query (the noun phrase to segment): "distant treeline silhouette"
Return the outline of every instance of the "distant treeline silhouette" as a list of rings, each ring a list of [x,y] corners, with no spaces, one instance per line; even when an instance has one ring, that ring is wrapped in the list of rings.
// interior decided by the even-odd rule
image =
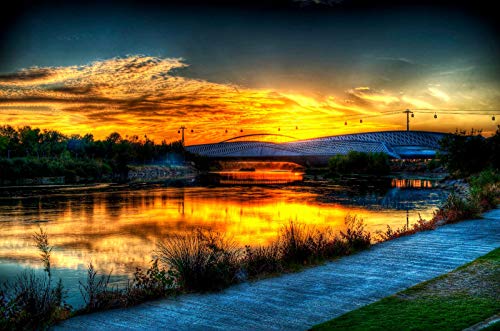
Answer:
[[[43,130],[27,126],[16,128],[9,125],[0,126],[0,179],[14,180],[20,178],[32,178],[46,176],[65,176],[67,181],[71,182],[77,176],[86,178],[101,179],[106,176],[125,179],[128,172],[128,164],[147,164],[168,161],[183,161],[186,157],[189,159],[193,156],[186,152],[180,141],[169,143],[163,141],[159,144],[145,136],[141,139],[137,136],[123,138],[119,133],[114,132],[103,140],[96,140],[92,134],[78,135],[67,135],[55,130]]]

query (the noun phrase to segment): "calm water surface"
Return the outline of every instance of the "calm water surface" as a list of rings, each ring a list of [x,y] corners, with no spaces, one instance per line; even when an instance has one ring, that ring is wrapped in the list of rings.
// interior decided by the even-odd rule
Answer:
[[[309,182],[283,186],[227,185],[223,184],[245,184],[245,177],[250,178],[249,184],[262,183],[268,175],[270,183],[301,180],[303,175],[292,172],[274,174],[252,173],[222,173],[221,186],[173,188],[169,187],[154,187],[137,190],[126,189],[113,192],[97,192],[81,194],[76,191],[69,191],[63,194],[49,194],[26,198],[0,198],[0,281],[13,279],[19,271],[29,268],[40,269],[39,254],[33,246],[32,235],[40,226],[48,232],[50,243],[55,246],[52,260],[56,276],[63,278],[69,290],[69,302],[75,306],[81,305],[77,283],[84,278],[87,265],[91,261],[101,273],[113,272],[115,282],[122,282],[139,266],[148,266],[158,241],[174,234],[184,234],[199,228],[212,229],[226,233],[241,245],[265,245],[274,239],[281,226],[291,220],[320,227],[330,227],[336,231],[344,229],[344,216],[349,213],[363,217],[368,231],[384,230],[388,224],[394,227],[403,227],[407,221],[411,224],[418,220],[419,214],[424,218],[428,218],[447,193],[433,188],[430,181],[414,179],[394,179],[375,184],[354,182],[339,184],[324,182]]]

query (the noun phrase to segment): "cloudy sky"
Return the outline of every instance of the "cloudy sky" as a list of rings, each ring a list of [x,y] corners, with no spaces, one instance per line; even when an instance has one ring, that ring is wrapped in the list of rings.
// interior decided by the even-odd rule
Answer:
[[[405,129],[405,119],[401,111],[407,108],[415,110],[412,129],[448,131],[476,128],[491,134],[500,122],[490,119],[495,113],[500,119],[500,42],[494,16],[483,15],[488,6],[444,3],[437,5],[408,1],[404,6],[392,1],[371,5],[358,1],[284,1],[278,2],[242,2],[237,6],[224,2],[183,2],[164,4],[151,2],[63,3],[38,3],[24,2],[13,12],[4,14],[0,43],[0,124],[24,125],[61,130],[68,134],[92,132],[99,139],[116,130],[123,135],[147,135],[157,140],[174,140],[179,138],[177,131],[181,125],[188,126],[187,143],[215,142],[243,133],[280,133],[300,138],[306,138],[352,132]]]

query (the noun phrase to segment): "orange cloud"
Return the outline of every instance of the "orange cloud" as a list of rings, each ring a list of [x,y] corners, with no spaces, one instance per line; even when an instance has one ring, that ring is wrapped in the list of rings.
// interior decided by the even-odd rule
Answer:
[[[281,133],[301,139],[342,133],[402,128],[403,120],[398,116],[381,119],[367,119],[360,123],[357,117],[376,114],[389,109],[403,109],[408,107],[431,108],[432,103],[410,96],[393,94],[368,87],[360,87],[349,90],[345,99],[332,95],[314,96],[296,92],[249,88],[228,84],[213,83],[205,80],[183,77],[178,71],[188,65],[182,59],[141,56],[131,56],[123,58],[114,58],[79,66],[57,67],[35,67],[8,74],[0,75],[0,123],[17,126],[28,125],[44,128],[57,129],[68,134],[92,132],[97,138],[102,138],[117,130],[123,135],[144,135],[157,140],[165,139],[169,141],[179,139],[178,128],[182,125],[188,127],[187,144],[220,141],[243,133],[277,133],[278,127]],[[429,90],[433,94],[443,99],[445,95]],[[350,125],[343,125],[347,119]]]

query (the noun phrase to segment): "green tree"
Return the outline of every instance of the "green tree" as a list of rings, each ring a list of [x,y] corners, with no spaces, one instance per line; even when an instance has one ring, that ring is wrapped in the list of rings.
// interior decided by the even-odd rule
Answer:
[[[9,140],[8,138],[4,136],[0,136],[0,154],[1,156],[5,155],[6,152],[9,144]]]
[[[490,149],[487,141],[482,135],[475,132],[468,134],[465,132],[457,132],[454,134],[448,135],[441,140],[441,152],[439,157],[448,171],[464,176],[479,172],[483,169],[487,167],[490,162]]]
[[[350,151],[347,155],[338,155],[334,156],[329,159],[329,168],[331,173],[336,174],[363,174],[382,175],[390,172],[389,156],[384,153],[366,153],[354,151]]]
[[[28,156],[36,154],[38,157],[39,155],[40,129],[33,129],[29,126],[25,126],[19,130],[20,143],[26,154]]]

